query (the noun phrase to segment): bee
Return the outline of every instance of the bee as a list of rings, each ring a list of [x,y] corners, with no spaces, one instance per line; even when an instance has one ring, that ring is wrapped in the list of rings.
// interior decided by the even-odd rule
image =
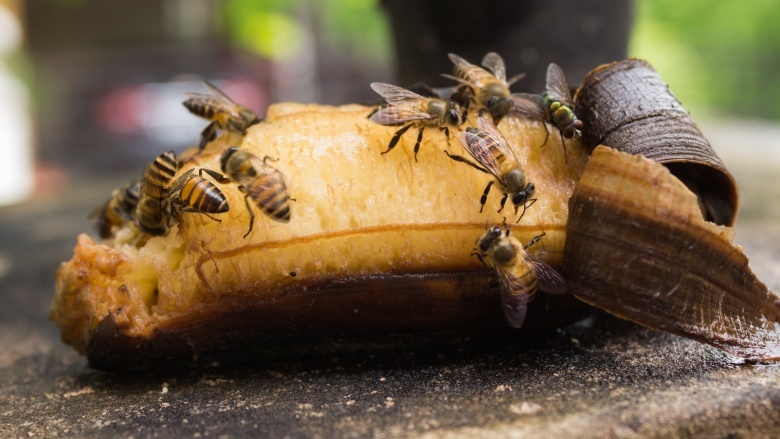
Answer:
[[[255,215],[249,204],[250,197],[259,209],[273,220],[285,223],[289,222],[291,217],[289,203],[290,199],[282,173],[273,167],[266,164],[267,156],[262,160],[250,152],[240,149],[234,146],[226,150],[221,159],[221,170],[232,180],[237,184],[239,189],[245,194],[244,200],[250,215],[250,222],[249,229],[244,238],[252,231]]]
[[[387,148],[382,154],[386,154],[395,147],[403,134],[412,127],[419,127],[417,139],[414,148],[414,157],[416,162],[425,127],[437,127],[446,134],[448,145],[450,134],[449,127],[459,128],[461,124],[461,108],[452,101],[435,98],[427,98],[401,87],[385,83],[375,82],[370,86],[387,101],[387,105],[380,106],[371,112],[367,117],[371,121],[382,125],[393,126],[405,125],[396,131]]]
[[[458,137],[465,150],[478,162],[480,166],[461,156],[445,153],[454,160],[465,163],[485,173],[491,174],[494,178],[487,185],[480,200],[481,205],[480,212],[482,212],[492,185],[496,183],[503,194],[498,212],[503,209],[507,199],[511,194],[511,201],[515,207],[515,214],[517,214],[519,207],[523,205],[523,214],[537,199],[532,197],[536,191],[533,183],[528,182],[516,156],[509,147],[506,140],[494,125],[487,118],[479,117],[477,128],[471,128],[459,133]]]
[[[485,109],[491,115],[494,124],[498,125],[501,120],[512,108],[513,102],[509,88],[513,83],[523,78],[525,74],[519,74],[507,80],[505,64],[501,56],[494,52],[490,52],[483,58],[482,63],[489,71],[474,65],[454,54],[448,55],[454,66],[454,76],[446,74],[441,75],[455,80],[463,85],[463,89],[460,93],[461,98],[456,100],[464,106],[466,113],[472,100],[480,107]]]
[[[168,216],[168,188],[179,166],[174,151],[168,151],[160,155],[151,163],[146,166],[143,172],[140,185],[139,200],[135,210],[135,217],[138,228],[143,232],[156,236],[164,234],[167,230]]]
[[[203,168],[199,169],[196,175],[194,167],[177,178],[167,191],[167,196],[171,203],[171,215],[176,218],[180,217],[183,212],[194,212],[203,214],[214,221],[220,222],[222,221],[208,214],[217,214],[227,212],[229,207],[226,197],[215,184],[202,176],[204,172],[219,182],[224,182],[228,179],[217,172]]]
[[[104,239],[111,237],[111,229],[115,226],[120,226],[133,220],[136,208],[138,204],[140,195],[140,182],[134,181],[113,191],[111,198],[90,214],[89,219],[96,219],[96,224],[100,237]]]
[[[182,103],[190,112],[200,117],[212,121],[202,132],[199,147],[202,151],[207,143],[215,139],[219,129],[232,131],[244,134],[249,127],[262,121],[253,111],[236,103],[210,82],[204,81],[205,86],[209,89],[209,94],[187,93],[188,99]]]
[[[495,270],[499,279],[502,308],[507,321],[514,328],[519,328],[523,325],[526,315],[527,305],[539,289],[552,294],[564,294],[567,290],[567,285],[562,276],[553,268],[529,255],[526,250],[540,240],[545,234],[538,235],[524,246],[515,238],[510,236],[510,228],[504,224],[505,232],[498,225],[489,229],[477,240],[477,245],[472,254],[477,256],[484,265]]]
[[[520,93],[513,95],[514,105],[512,111],[533,119],[544,121],[547,135],[542,146],[546,145],[549,135],[546,124],[550,124],[556,127],[560,132],[565,155],[566,149],[563,139],[568,139],[580,134],[584,123],[578,119],[574,111],[575,105],[572,100],[569,88],[562,70],[557,64],[551,63],[548,67],[546,81],[546,91],[538,95]]]

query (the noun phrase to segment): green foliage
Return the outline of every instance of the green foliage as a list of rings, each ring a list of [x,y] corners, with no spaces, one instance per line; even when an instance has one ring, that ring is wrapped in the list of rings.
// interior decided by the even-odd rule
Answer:
[[[389,50],[388,26],[384,17],[379,9],[378,0],[228,0],[223,3],[223,25],[229,37],[238,44],[262,56],[276,60],[283,60],[295,57],[306,42],[306,32],[318,32],[314,37],[323,38],[325,43],[334,48],[349,51],[369,62],[375,59],[383,59]]]
[[[707,107],[718,111],[748,116],[780,119],[780,53],[780,4],[775,0],[752,0],[715,2],[702,0],[690,0],[683,2],[672,0],[637,0],[637,21],[630,51],[631,55],[648,60],[655,66],[684,105],[692,107]]]

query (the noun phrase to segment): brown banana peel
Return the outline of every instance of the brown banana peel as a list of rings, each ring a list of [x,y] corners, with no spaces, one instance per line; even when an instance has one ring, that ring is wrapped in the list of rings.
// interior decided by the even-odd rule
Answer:
[[[732,245],[733,229],[706,221],[702,216],[697,197],[665,167],[640,155],[634,156],[601,146],[595,149],[571,198],[564,257],[564,272],[571,291],[578,298],[625,319],[715,346],[738,358],[751,361],[780,361],[780,334],[776,329],[780,319],[780,299],[758,280],[748,266],[748,261],[741,248]]]

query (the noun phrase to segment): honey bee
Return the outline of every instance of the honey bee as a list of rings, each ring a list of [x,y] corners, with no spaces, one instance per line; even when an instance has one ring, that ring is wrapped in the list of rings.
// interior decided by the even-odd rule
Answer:
[[[584,123],[578,119],[574,111],[575,105],[572,100],[569,88],[562,70],[557,64],[551,63],[548,67],[546,82],[546,91],[539,95],[520,93],[513,95],[514,105],[512,111],[533,119],[544,121],[547,135],[542,146],[546,145],[549,135],[546,124],[550,124],[556,127],[560,132],[565,155],[566,155],[566,148],[563,138],[568,139],[580,134]]]
[[[454,76],[446,74],[441,76],[456,80],[464,86],[460,94],[462,98],[457,100],[465,108],[464,112],[468,111],[469,102],[473,101],[480,107],[485,109],[491,115],[494,124],[498,125],[501,120],[512,108],[513,102],[509,88],[513,83],[523,78],[525,74],[519,74],[507,80],[505,64],[501,56],[494,52],[490,52],[483,58],[482,63],[489,71],[474,65],[454,54],[448,55],[454,66]]]
[[[525,251],[539,241],[545,234],[538,235],[524,246],[514,237],[509,236],[510,228],[505,224],[505,233],[499,225],[488,229],[477,241],[477,245],[472,254],[477,256],[484,265],[495,270],[499,279],[502,308],[507,321],[514,328],[520,328],[524,323],[528,304],[538,290],[553,294],[564,294],[567,290],[567,285],[561,274],[548,265],[535,259]]]
[[[214,221],[220,222],[222,221],[208,214],[217,214],[227,212],[229,207],[226,197],[215,184],[203,177],[204,172],[219,182],[228,181],[223,175],[211,170],[203,168],[199,169],[196,175],[194,167],[177,178],[168,190],[167,196],[171,203],[171,215],[178,219],[183,212],[194,212],[203,214]]]
[[[164,234],[167,230],[168,214],[168,188],[179,166],[174,151],[169,151],[160,155],[144,169],[140,185],[139,200],[135,210],[135,217],[138,228],[143,232],[156,236]]]
[[[503,209],[507,199],[510,195],[517,215],[519,207],[523,205],[523,214],[537,199],[532,197],[535,191],[533,183],[528,182],[516,156],[508,145],[506,140],[494,125],[487,118],[479,117],[477,128],[471,128],[459,133],[458,137],[464,148],[481,166],[475,164],[462,156],[452,155],[445,151],[448,156],[454,160],[465,163],[481,171],[492,175],[494,179],[489,182],[484,191],[480,200],[481,205],[480,212],[482,212],[492,185],[496,182],[503,195],[498,212]]]
[[[90,219],[95,219],[98,232],[101,238],[106,239],[111,236],[111,229],[115,226],[120,226],[133,220],[136,208],[139,202],[140,192],[140,182],[134,181],[113,191],[111,198],[90,214]]]
[[[425,127],[437,127],[446,134],[448,145],[450,134],[449,127],[451,126],[457,129],[461,124],[461,108],[452,101],[435,98],[427,98],[401,87],[385,83],[375,82],[370,86],[387,101],[387,105],[381,106],[371,112],[367,117],[370,121],[387,126],[405,125],[396,131],[387,148],[382,154],[386,154],[395,147],[403,134],[412,127],[419,127],[417,139],[414,148],[414,157],[416,162]]]
[[[250,197],[260,210],[272,219],[285,223],[289,222],[291,217],[289,203],[290,199],[282,173],[266,163],[267,157],[261,159],[248,151],[242,150],[234,146],[226,150],[221,159],[221,170],[232,180],[237,184],[239,189],[245,194],[245,203],[250,215],[250,222],[249,229],[244,238],[252,231],[255,215],[249,204]]]
[[[202,132],[199,147],[202,151],[207,143],[215,139],[219,129],[232,131],[244,134],[249,127],[261,122],[260,118],[251,110],[236,103],[215,86],[207,81],[203,81],[210,94],[187,93],[188,98],[182,104],[192,113],[211,122]]]

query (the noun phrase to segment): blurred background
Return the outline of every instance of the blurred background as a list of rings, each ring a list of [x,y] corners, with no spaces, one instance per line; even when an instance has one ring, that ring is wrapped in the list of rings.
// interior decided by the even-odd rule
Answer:
[[[367,84],[374,80],[408,85],[419,79],[441,87],[451,83],[438,75],[452,69],[445,54],[452,50],[477,65],[486,51],[495,49],[506,58],[508,75],[526,71],[529,75],[513,87],[514,91],[541,92],[547,63],[555,61],[563,67],[574,89],[588,71],[602,63],[633,56],[649,60],[703,127],[717,132],[723,124],[705,122],[726,118],[766,133],[761,138],[772,138],[780,112],[780,9],[774,0],[749,0],[738,2],[651,0],[600,2],[557,0],[544,2],[480,1],[280,0],[0,0],[0,175],[0,205],[58,193],[75,182],[138,177],[144,164],[162,151],[195,145],[206,122],[188,113],[181,104],[187,91],[204,92],[200,81],[207,78],[240,103],[262,115],[273,101],[287,101],[338,104],[376,99]]]

